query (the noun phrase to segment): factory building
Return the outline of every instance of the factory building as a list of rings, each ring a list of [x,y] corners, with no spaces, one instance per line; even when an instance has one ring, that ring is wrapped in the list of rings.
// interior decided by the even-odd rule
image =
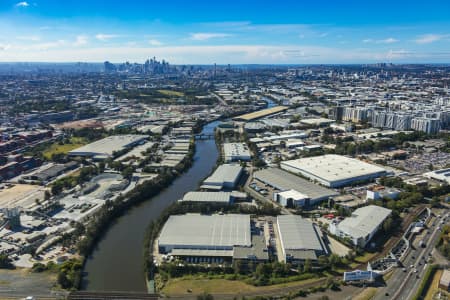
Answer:
[[[311,157],[281,162],[280,165],[282,169],[304,176],[325,186],[334,188],[349,185],[355,182],[373,179],[380,177],[386,174],[386,170],[380,167],[355,159],[338,155],[323,155],[321,156]]]
[[[450,168],[445,168],[447,169],[442,169],[429,172],[423,174],[422,176],[426,177],[427,178],[432,179],[443,182],[444,183],[450,184]]]
[[[277,226],[281,244],[282,254],[286,262],[292,263],[297,265],[302,264],[307,260],[316,261],[320,255],[327,255],[328,251],[322,239],[322,234],[316,225],[300,216],[292,215],[282,215],[277,217]]]
[[[121,151],[135,146],[144,142],[149,136],[143,135],[116,135],[114,136],[110,136],[73,150],[68,153],[70,156],[74,156],[91,157],[97,159],[105,159],[113,156],[115,152]]]
[[[184,195],[184,197],[179,201],[182,202],[187,202],[208,203],[213,203],[227,205],[232,203],[232,193],[230,192],[189,192]]]
[[[299,206],[303,207],[315,205],[332,197],[339,195],[340,194],[332,190],[313,183],[293,174],[278,168],[268,168],[254,172],[253,178],[276,189],[273,195],[273,200],[284,206],[288,206],[292,207]]]
[[[204,180],[201,188],[211,190],[232,189],[236,186],[242,174],[243,169],[240,165],[234,164],[223,164],[218,167],[211,176]]]
[[[224,143],[223,145],[224,159],[225,162],[246,161],[250,161],[251,159],[250,151],[244,143]]]
[[[233,214],[225,215],[209,215],[188,214],[184,215],[171,215],[164,225],[158,240],[158,245],[159,253],[168,255],[191,262],[215,262],[220,263],[224,261],[230,262],[234,259],[240,259],[258,261],[264,261],[268,260],[268,255],[267,248],[264,241],[261,242],[262,235],[256,235],[252,236],[252,229],[250,215],[244,215]]]
[[[331,222],[329,229],[331,233],[342,238],[346,237],[351,239],[352,243],[357,246],[365,247],[380,228],[385,220],[390,215],[392,211],[389,209],[373,205],[369,205],[355,210],[350,217],[348,217],[339,223],[335,222]]]

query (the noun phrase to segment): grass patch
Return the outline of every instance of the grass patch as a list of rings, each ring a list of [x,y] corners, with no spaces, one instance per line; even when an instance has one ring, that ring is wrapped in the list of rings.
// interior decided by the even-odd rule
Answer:
[[[372,299],[375,295],[377,291],[377,289],[373,287],[368,287],[370,288],[365,288],[361,293],[356,296],[355,296],[354,300],[368,300]]]
[[[183,97],[184,95],[184,93],[178,91],[168,90],[157,90],[160,94],[171,97]]]
[[[45,159],[50,160],[51,160],[52,156],[56,154],[67,154],[68,152],[85,145],[89,142],[83,138],[77,137],[72,137],[69,143],[63,144],[62,145],[58,142],[51,144],[48,148],[43,151],[43,155]]]
[[[377,253],[374,253],[366,252],[364,255],[355,257],[354,261],[361,263],[366,263],[370,261]]]
[[[298,286],[299,288],[304,285],[309,284],[323,280],[323,278],[316,278],[267,286],[261,286],[259,287],[247,284],[241,281],[228,280],[224,279],[195,279],[178,278],[174,279],[170,279],[162,290],[162,294],[169,296],[174,295],[183,295],[192,294],[197,295],[205,293],[214,294],[225,294],[229,295],[251,293],[262,293],[260,294],[281,290],[288,287],[294,287]]]
[[[434,295],[439,289],[439,281],[441,276],[443,272],[443,270],[437,270],[434,275],[430,285],[427,291],[425,298],[425,300],[432,300]]]
[[[414,300],[424,299],[423,297],[431,287],[431,283],[437,270],[438,265],[430,265],[432,266],[428,266],[421,282],[418,290],[416,294],[413,298]]]
[[[392,270],[390,271],[384,275],[383,274],[383,279],[385,282],[389,280],[392,276],[394,271]]]

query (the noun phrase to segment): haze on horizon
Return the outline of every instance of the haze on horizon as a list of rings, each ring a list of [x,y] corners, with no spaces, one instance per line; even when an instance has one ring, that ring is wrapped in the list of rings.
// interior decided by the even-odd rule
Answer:
[[[139,61],[155,56],[176,64],[270,64],[365,63],[387,62],[398,63],[450,63],[450,2],[437,0],[421,1],[379,1],[372,3],[361,1],[268,1],[196,1],[192,3],[180,0],[166,1],[142,1],[132,0],[120,2],[103,0],[81,1],[60,1],[42,0],[24,1],[2,0],[0,4],[0,62],[101,62],[107,60],[114,62]]]

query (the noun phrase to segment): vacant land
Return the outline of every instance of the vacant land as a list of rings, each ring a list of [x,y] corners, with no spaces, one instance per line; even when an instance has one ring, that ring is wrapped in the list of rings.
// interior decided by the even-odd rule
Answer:
[[[354,261],[361,263],[366,263],[371,260],[371,259],[377,255],[377,253],[374,253],[366,252],[364,255],[355,257]]]
[[[43,151],[43,155],[46,159],[50,160],[54,154],[66,154],[70,151],[85,145],[88,143],[85,139],[76,137],[72,137],[69,143],[62,144],[62,145],[58,142],[51,144],[48,148]]]
[[[368,287],[370,288],[365,288],[360,294],[355,296],[354,299],[357,300],[368,300],[372,299],[375,295],[377,291],[377,289],[373,287]]]
[[[159,93],[166,96],[173,97],[183,97],[184,95],[184,93],[178,91],[168,90],[158,90]]]
[[[26,269],[18,269],[14,270],[0,270],[0,299],[14,297],[12,298],[19,299],[31,295],[40,295],[39,299],[55,296],[52,292],[52,288],[56,280],[56,274],[47,272],[41,273],[32,273]]]
[[[19,202],[22,207],[27,207],[35,202],[35,198],[36,199],[44,200],[44,195],[45,189],[41,186],[26,184],[14,184],[13,186],[5,188],[0,191],[0,207],[4,208],[7,207],[14,207],[19,205]]]
[[[443,270],[438,269],[435,273],[433,278],[428,288],[425,298],[425,300],[431,300],[433,299],[433,295],[439,290],[439,281],[441,276],[443,272]]]
[[[280,294],[284,294],[291,290],[300,289],[303,287],[314,285],[318,285],[322,283],[327,279],[323,278],[317,278],[301,281],[292,282],[268,286],[264,286],[258,287],[250,285],[240,281],[234,281],[223,279],[186,279],[180,278],[170,280],[162,290],[162,294],[169,296],[196,295],[207,293],[218,295],[247,295]]]

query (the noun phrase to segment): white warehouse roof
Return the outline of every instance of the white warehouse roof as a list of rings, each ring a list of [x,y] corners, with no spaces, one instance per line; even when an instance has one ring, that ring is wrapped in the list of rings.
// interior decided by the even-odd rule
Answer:
[[[185,194],[182,200],[184,202],[213,202],[226,203],[230,203],[231,196],[231,192],[199,192],[195,191],[193,192],[189,192]]]
[[[317,229],[313,223],[305,219],[300,216],[292,215],[281,215],[277,217],[278,228],[280,233],[280,237],[283,248],[287,250],[309,250],[322,251],[326,252],[325,248],[317,231]]]
[[[162,230],[158,242],[160,246],[171,246],[174,248],[189,248],[193,249],[198,248],[205,248],[224,247],[231,248],[234,246],[251,246],[251,240],[250,215],[231,214],[225,215],[210,215],[188,214],[186,215],[173,215],[169,217]]]
[[[383,221],[391,214],[391,210],[383,207],[372,205],[359,208],[353,212],[351,216],[346,218],[341,222],[337,226],[339,230],[350,236],[354,238],[363,238],[370,234],[374,232]]]
[[[333,187],[343,185],[353,181],[362,180],[370,178],[374,178],[383,175],[386,171],[385,169],[372,164],[367,163],[360,160],[339,155],[330,154],[326,155],[304,158],[281,162],[280,166],[284,169],[301,174],[311,179],[315,179],[325,185]]]
[[[429,172],[423,174],[424,177],[433,179],[448,183],[449,185],[450,183],[450,168],[446,168],[448,169],[442,169]]]
[[[113,152],[122,150],[133,145],[138,143],[144,140],[149,137],[146,135],[113,135],[105,138],[94,142],[73,150],[69,152],[69,155],[76,156],[95,156],[99,155],[112,156]]]
[[[227,184],[230,185],[234,185],[240,177],[242,170],[242,166],[235,164],[222,164],[217,168],[211,176],[204,180],[203,185],[214,185],[223,186]]]

